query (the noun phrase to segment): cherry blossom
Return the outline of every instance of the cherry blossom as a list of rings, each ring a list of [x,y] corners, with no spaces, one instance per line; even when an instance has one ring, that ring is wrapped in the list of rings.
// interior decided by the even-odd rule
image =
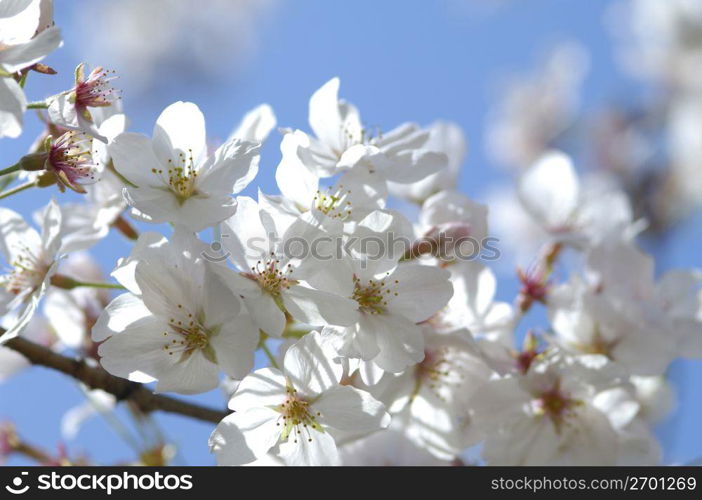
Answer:
[[[132,215],[141,220],[155,223],[170,222],[183,226],[194,232],[215,224],[231,216],[236,210],[236,204],[232,196],[244,188],[255,176],[258,170],[258,144],[242,141],[236,138],[220,146],[211,157],[206,154],[205,120],[197,106],[191,103],[177,102],[166,108],[159,117],[154,128],[153,139],[134,133],[126,132],[116,137],[108,147],[117,172],[131,184],[124,188],[124,195],[132,209]]]
[[[340,384],[342,367],[330,361],[317,332],[311,332],[286,351],[282,370],[267,368],[257,370],[242,380],[228,405],[234,412],[221,422],[210,438],[210,446],[220,465],[239,465],[252,462],[270,452],[288,465],[338,465],[340,460],[334,435],[337,431],[370,433],[389,426],[390,418],[381,404],[366,392]]]
[[[169,242],[162,239],[153,245],[139,248],[133,274],[134,282],[125,279],[123,283],[130,291],[114,299],[100,316],[92,331],[93,340],[101,343],[98,350],[102,366],[110,373],[137,381],[158,380],[157,390],[190,393],[203,392],[217,387],[220,370],[236,378],[242,378],[253,367],[253,352],[258,341],[258,332],[246,315],[241,314],[238,300],[229,294],[220,278],[206,266],[200,254],[205,246],[186,233],[176,233]],[[140,238],[154,238],[147,233]]]

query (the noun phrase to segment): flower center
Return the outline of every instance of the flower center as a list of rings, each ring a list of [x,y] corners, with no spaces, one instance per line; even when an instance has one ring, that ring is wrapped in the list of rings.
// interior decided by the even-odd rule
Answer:
[[[442,350],[426,350],[424,360],[417,365],[417,377],[421,379],[424,382],[428,383],[429,387],[436,387],[444,377],[448,377],[450,373],[450,363]]]
[[[279,296],[281,290],[290,288],[290,286],[296,284],[296,280],[291,279],[289,275],[293,272],[292,264],[288,264],[282,269],[280,269],[281,265],[280,260],[275,258],[275,254],[271,252],[270,257],[265,260],[259,260],[255,266],[251,268],[251,273],[244,273],[244,276],[255,281],[268,293],[274,296]]]
[[[557,430],[562,426],[566,418],[573,413],[574,409],[581,405],[583,402],[571,398],[562,392],[557,383],[553,388],[538,395],[538,397],[535,402],[538,414],[545,415],[549,417],[555,425]]]
[[[152,168],[152,173],[158,175],[167,187],[176,197],[179,203],[183,203],[189,198],[198,194],[196,187],[196,183],[198,175],[198,171],[194,163],[192,149],[188,149],[188,155],[180,151],[176,160],[168,159],[168,167],[164,173],[163,169]]]
[[[50,267],[44,260],[42,255],[36,256],[28,246],[22,246],[15,260],[11,263],[12,267],[11,273],[5,277],[5,289],[10,293],[17,296],[27,293],[31,293],[41,286]]]
[[[179,362],[186,360],[197,351],[201,351],[204,356],[213,363],[217,363],[214,351],[210,344],[210,338],[213,332],[205,328],[202,324],[202,320],[194,317],[192,313],[184,313],[181,319],[171,318],[169,322],[170,330],[164,331],[163,335],[167,340],[163,348],[169,355],[180,354]],[[182,310],[183,306],[178,304],[178,309]]]
[[[93,160],[89,147],[90,141],[87,135],[73,131],[69,131],[60,136],[49,148],[48,162],[61,182],[68,187],[81,192],[85,191],[78,185],[96,181],[95,175],[96,165]]]
[[[77,107],[104,107],[109,106],[115,101],[120,98],[117,91],[109,85],[109,82],[118,77],[114,76],[115,71],[110,71],[97,67],[91,71],[87,79],[77,82],[74,90],[75,94],[75,103]]]
[[[449,346],[442,346],[429,349],[425,349],[424,359],[416,366],[415,375],[415,387],[412,395],[417,395],[422,387],[426,387],[430,391],[441,401],[448,402],[461,391],[461,387],[466,381],[465,372],[460,352]]]
[[[354,290],[351,298],[357,302],[361,312],[371,314],[384,314],[387,310],[388,303],[387,299],[390,294],[394,294],[394,296],[398,296],[398,292],[394,291],[387,285],[385,280],[369,280],[367,284],[363,284],[360,279],[354,275]],[[394,280],[393,285],[399,284],[399,280]]]
[[[325,194],[318,190],[313,200],[315,208],[329,217],[343,219],[351,215],[351,203],[348,199],[351,192],[350,190],[344,190],[341,184],[336,191],[332,192],[330,187]]]
[[[610,359],[612,359],[612,351],[617,345],[620,339],[607,340],[603,337],[600,330],[600,326],[596,324],[594,333],[588,341],[573,343],[575,348],[584,353],[589,354],[599,354],[605,356]]]
[[[312,439],[311,429],[320,432],[325,432],[316,420],[322,414],[319,412],[314,412],[310,407],[310,403],[303,398],[297,395],[297,392],[290,384],[286,389],[287,396],[285,401],[275,409],[282,415],[276,425],[280,426],[282,422],[283,430],[281,437],[282,441],[288,440],[292,435],[293,442],[297,443],[299,437],[305,437],[310,443]]]

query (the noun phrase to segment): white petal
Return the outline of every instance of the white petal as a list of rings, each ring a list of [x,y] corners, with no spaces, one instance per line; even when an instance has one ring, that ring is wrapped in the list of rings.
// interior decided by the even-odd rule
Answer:
[[[10,265],[20,253],[22,248],[28,247],[36,253],[41,247],[41,239],[38,233],[26,223],[23,217],[14,211],[0,206],[0,250]]]
[[[164,169],[155,154],[151,139],[140,134],[126,132],[118,135],[107,147],[118,173],[137,186],[159,186],[163,184],[158,176],[152,172],[152,169]]]
[[[30,66],[41,60],[47,55],[61,45],[61,36],[59,28],[55,27],[51,27],[43,31],[29,41],[11,46],[0,51],[0,64],[6,72],[13,73]]]
[[[530,213],[538,222],[550,230],[558,230],[569,224],[578,204],[579,194],[579,186],[578,179],[570,158],[562,153],[553,151],[546,154],[523,174],[518,183],[518,195],[526,211]]]
[[[167,364],[172,363],[164,349],[165,343],[163,333],[168,327],[166,322],[153,316],[145,316],[138,320],[129,322],[118,335],[113,335],[101,344],[98,349],[101,365],[110,373],[116,376],[140,382],[157,380],[159,374]]]
[[[244,296],[243,300],[250,315],[257,327],[270,336],[277,337],[281,337],[285,328],[285,315],[280,309],[272,297],[268,293],[263,293],[256,297]]]
[[[251,409],[261,407],[275,407],[285,402],[287,395],[286,389],[287,383],[285,378],[281,372],[274,368],[267,367],[258,370],[248,375],[242,380],[233,396],[228,403],[228,407],[232,410],[239,413],[248,411]]]
[[[112,300],[100,315],[92,330],[92,339],[96,342],[102,342],[112,336],[120,333],[129,327],[129,325],[138,321],[151,315],[141,299],[130,293],[125,293]]]
[[[340,107],[338,97],[340,82],[338,78],[332,78],[312,95],[309,104],[309,123],[316,136],[324,143],[333,148],[338,149],[341,143],[340,138],[344,132],[351,132],[344,130]]]
[[[375,399],[368,393],[350,386],[338,386],[326,392],[314,403],[313,408],[321,413],[320,422],[323,426],[328,426],[343,431],[366,433],[372,432],[387,427],[390,422],[390,415],[386,412],[383,404]]]
[[[238,380],[242,379],[253,369],[254,361],[254,354],[259,341],[259,332],[247,315],[241,314],[220,329],[209,341],[215,352],[219,367],[228,375]]]
[[[242,190],[251,182],[258,172],[259,160],[259,144],[250,142],[243,142],[237,138],[225,143],[217,149],[211,162],[200,170],[197,185],[199,190],[209,194],[221,194],[230,195],[238,193]]]
[[[229,139],[237,138],[243,141],[262,143],[266,140],[270,132],[276,125],[276,117],[271,107],[267,104],[262,104],[247,113],[242,120],[237,129],[233,131]]]
[[[308,396],[315,396],[338,384],[343,374],[343,369],[341,365],[332,361],[333,355],[328,345],[324,345],[321,335],[314,331],[305,336],[290,347],[285,354],[284,363],[284,372],[297,390]]]
[[[424,357],[424,340],[421,328],[401,316],[380,315],[365,315],[364,321],[361,322],[361,328],[367,328],[373,332],[380,352],[373,360],[383,370],[393,373],[400,373],[408,367],[421,361]]]
[[[168,106],[159,116],[153,129],[153,145],[156,156],[163,165],[167,165],[169,160],[175,165],[180,167],[193,164],[198,165],[206,152],[206,138],[205,119],[199,108],[193,103],[179,101]]]
[[[447,156],[443,153],[424,150],[409,150],[397,155],[389,165],[384,170],[384,175],[388,180],[399,183],[410,183],[419,181],[437,172],[446,167],[448,160]]]
[[[287,198],[293,201],[300,208],[309,208],[318,189],[319,183],[317,175],[307,166],[301,160],[298,153],[298,148],[309,145],[309,138],[302,131],[296,131],[284,135],[280,146],[282,157],[275,174],[276,183],[281,193]]]
[[[281,294],[286,309],[294,318],[303,323],[315,326],[336,325],[345,326],[355,323],[358,318],[358,304],[353,300],[334,294],[298,285],[294,285]]]
[[[333,437],[328,433],[321,433],[314,430],[310,432],[310,438],[303,434],[298,437],[291,433],[287,441],[280,444],[280,457],[288,466],[330,466],[339,465],[340,461],[337,448]]]
[[[396,294],[388,294],[388,310],[395,314],[403,316],[416,323],[426,320],[446,305],[453,294],[453,287],[449,280],[449,272],[434,267],[409,264],[401,265],[389,276],[385,280]]]
[[[182,394],[196,394],[206,392],[216,388],[219,383],[219,369],[217,365],[213,363],[203,355],[201,351],[196,351],[183,360],[178,360],[174,363],[165,366],[158,373],[157,379],[158,381],[155,392],[176,392]],[[179,356],[176,352],[171,358],[176,358]]]
[[[4,137],[17,138],[22,132],[23,115],[26,109],[26,99],[23,90],[14,79],[5,77],[0,77],[0,138]]]
[[[265,455],[275,444],[280,437],[281,427],[275,425],[279,414],[269,408],[256,408],[243,412],[237,412],[227,416],[217,427],[211,436],[209,442],[210,450],[215,454],[218,465],[231,466],[247,464]]]

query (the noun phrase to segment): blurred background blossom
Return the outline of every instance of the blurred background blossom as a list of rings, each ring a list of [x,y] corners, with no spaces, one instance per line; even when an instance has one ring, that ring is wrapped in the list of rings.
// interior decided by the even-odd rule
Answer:
[[[80,58],[99,62],[105,67],[119,68],[127,83],[122,89],[131,96],[148,98],[149,93],[158,93],[185,85],[225,85],[237,78],[249,62],[257,55],[263,26],[278,0],[213,0],[205,2],[197,0],[122,0],[117,2],[91,1],[73,10],[72,24],[84,27],[81,37],[91,42],[70,47]]]

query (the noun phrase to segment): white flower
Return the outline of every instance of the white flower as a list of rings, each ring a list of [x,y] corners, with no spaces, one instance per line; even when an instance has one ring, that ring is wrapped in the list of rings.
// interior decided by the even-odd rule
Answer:
[[[236,203],[232,195],[242,190],[256,175],[258,168],[258,145],[236,139],[227,142],[218,148],[213,156],[207,157],[204,117],[195,104],[178,102],[166,108],[157,119],[152,139],[133,133],[122,133],[107,147],[117,171],[133,185],[124,188],[124,195],[133,209],[131,214],[142,220],[155,223],[170,222],[196,232],[224,220],[236,211]]]
[[[677,344],[679,356],[693,359],[702,356],[702,273],[699,269],[667,271],[657,282],[655,278],[655,263],[652,257],[644,253],[628,241],[612,241],[594,248],[588,255],[587,268],[588,278],[591,284],[602,296],[602,300],[619,308],[623,314],[627,314],[658,329],[660,333],[671,344]]]
[[[618,373],[604,357],[594,355],[574,357],[554,353],[533,364],[524,375],[496,379],[485,384],[472,398],[472,424],[482,432],[485,439],[482,454],[489,465],[611,465],[616,464],[621,453],[618,431],[626,427],[638,413],[639,405],[630,394],[628,398],[625,386],[617,385]],[[604,404],[596,398],[602,391],[617,389],[616,404]]]
[[[636,230],[632,223],[632,213],[626,195],[620,191],[603,188],[597,188],[581,191],[579,180],[569,157],[559,152],[551,151],[546,153],[533,165],[521,175],[518,185],[518,195],[523,207],[531,216],[553,239],[581,247],[601,241],[608,236],[634,235]]]
[[[239,208],[234,216],[222,224],[222,244],[229,254],[229,259],[238,267],[239,274],[228,273],[224,276],[234,293],[242,296],[245,305],[257,327],[272,336],[281,336],[286,324],[285,311],[300,322],[314,326],[354,324],[357,317],[354,302],[348,298],[310,286],[304,280],[308,277],[299,270],[300,259],[293,255],[298,252],[295,242],[312,241],[303,234],[296,232],[298,225],[283,233],[279,233],[270,214],[260,209],[255,201],[247,197],[237,197]]]
[[[608,294],[600,294],[574,276],[570,283],[558,286],[549,293],[549,309],[551,322],[556,335],[555,340],[566,349],[576,352],[602,354],[625,367],[631,374],[644,375],[657,375],[663,373],[676,354],[677,343],[674,338],[669,337],[654,324],[650,324],[613,302]]]
[[[372,361],[383,370],[394,373],[399,373],[424,359],[424,341],[421,327],[416,324],[430,318],[447,304],[453,292],[447,271],[434,267],[411,264],[400,264],[390,271],[378,272],[378,261],[366,261],[364,266],[358,266],[353,276],[353,289],[350,297],[355,301],[360,316],[356,323],[348,327],[334,329],[338,338],[336,345],[340,355],[351,358],[359,358],[365,361]]]
[[[258,332],[246,315],[240,313],[239,300],[205,264],[201,256],[207,247],[192,235],[176,231],[170,243],[147,232],[139,238],[152,244],[137,243],[132,259],[132,280],[123,264],[120,272],[113,274],[131,291],[114,299],[100,316],[93,330],[93,341],[102,343],[98,350],[102,366],[111,374],[137,381],[158,380],[157,390],[190,393],[204,392],[218,386],[220,370],[235,378],[242,378],[253,366],[253,354],[258,341]]]
[[[387,195],[387,190],[384,185],[373,182],[372,175],[362,169],[346,173],[332,187],[324,188],[316,172],[302,163],[296,153],[299,146],[296,137],[305,134],[299,131],[285,135],[281,142],[281,150],[283,158],[276,171],[277,184],[283,196],[280,200],[273,200],[278,212],[288,211],[293,215],[298,215],[309,210],[314,210],[342,220],[359,220],[374,209],[384,208]]]
[[[464,448],[470,431],[467,419],[469,403],[473,395],[494,373],[483,360],[480,351],[471,340],[469,331],[463,330],[438,334],[428,325],[422,325],[425,338],[424,359],[400,375],[386,374],[380,382],[369,390],[376,398],[384,402],[393,416],[399,415],[405,435],[418,446],[442,460],[454,460]]]
[[[377,189],[386,190],[386,181],[409,183],[420,180],[446,166],[447,160],[446,154],[425,149],[430,133],[414,124],[404,124],[386,134],[371,137],[363,127],[357,109],[352,105],[338,98],[339,78],[333,78],[312,95],[309,106],[309,122],[316,138],[299,131],[287,133],[291,146],[285,150],[280,168],[286,162],[301,163],[317,175],[323,177],[358,169],[371,175],[370,185]]]
[[[341,366],[330,361],[328,352],[324,352],[318,332],[311,332],[287,350],[282,371],[274,368],[260,369],[243,379],[228,406],[235,411],[221,422],[210,438],[210,447],[220,465],[237,465],[246,464],[264,456],[270,451],[288,465],[339,465],[339,458],[334,436],[336,431],[370,433],[389,426],[390,418],[383,406],[366,392],[339,384],[342,374]]]
[[[430,135],[423,148],[431,151],[442,152],[447,155],[448,161],[447,166],[421,180],[406,184],[391,182],[387,183],[389,190],[392,195],[421,204],[435,193],[445,190],[455,189],[457,182],[460,168],[463,163],[467,147],[463,130],[455,123],[439,121],[432,124],[428,127]]]
[[[53,27],[52,3],[41,0],[19,2],[14,0],[0,0],[0,137],[18,137],[22,129],[23,117],[27,103],[23,90],[14,78],[16,73],[33,65],[61,45],[60,29]]]
[[[563,285],[554,290],[549,301],[553,323],[559,339],[570,347],[581,351],[602,353],[621,363],[635,375],[657,375],[662,373],[676,356],[695,358],[702,356],[702,291],[702,275],[699,270],[667,272],[657,283],[654,277],[654,260],[628,242],[612,241],[593,248],[588,255],[585,282],[575,276],[568,285]]]
[[[57,95],[49,99],[48,113],[52,122],[62,127],[83,132],[90,135],[103,142],[107,143],[107,138],[100,134],[96,121],[93,117],[89,108],[99,108],[110,107],[120,98],[117,91],[111,87],[109,82],[116,78],[113,71],[106,70],[101,67],[94,68],[86,78],[85,73],[85,64],[81,63],[75,70],[75,84],[72,89]]]
[[[15,322],[7,328],[7,332],[0,337],[0,344],[18,335],[27,324],[36,310],[40,300],[46,291],[57,266],[58,256],[61,246],[61,213],[57,204],[52,200],[44,209],[41,219],[41,234],[29,226],[19,214],[7,208],[0,208],[0,250],[10,268],[10,273],[0,277],[0,311],[5,314],[11,311],[19,311]]]

